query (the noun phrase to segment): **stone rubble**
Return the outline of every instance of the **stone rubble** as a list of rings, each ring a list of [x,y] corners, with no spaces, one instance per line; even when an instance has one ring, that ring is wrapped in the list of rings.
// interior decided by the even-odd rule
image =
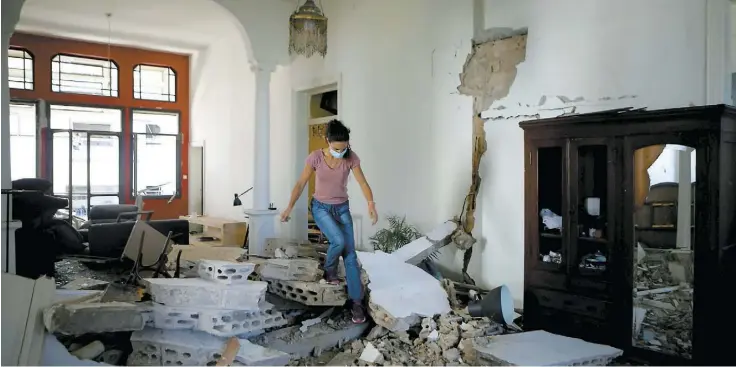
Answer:
[[[265,301],[266,282],[247,280],[257,265],[250,263],[241,263],[212,260],[200,260],[197,266],[198,278],[157,278],[144,280],[153,301],[152,316],[145,329],[133,333],[131,340],[133,350],[127,365],[202,365],[216,361],[229,337],[239,336],[240,348],[234,362],[246,365],[258,364],[275,365],[285,365],[290,360],[287,354],[252,344],[243,338],[260,334],[266,329],[287,325],[286,317]]]
[[[644,256],[639,256],[634,265],[636,271],[635,275],[634,304],[636,317],[632,326],[634,333],[634,341],[637,346],[652,350],[690,358],[692,353],[693,312],[692,259],[690,251],[653,249],[644,249]]]

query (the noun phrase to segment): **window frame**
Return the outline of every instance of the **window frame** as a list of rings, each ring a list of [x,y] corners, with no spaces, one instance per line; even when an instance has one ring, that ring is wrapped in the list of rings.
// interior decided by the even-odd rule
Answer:
[[[121,80],[120,76],[121,72],[120,65],[112,58],[105,58],[93,56],[72,54],[68,53],[60,52],[52,54],[49,63],[50,68],[49,70],[49,84],[50,92],[56,94],[68,94],[109,98],[120,98]],[[117,87],[115,95],[112,95],[112,86],[110,86],[110,95],[73,92],[60,90],[58,91],[54,91],[54,74],[53,67],[55,63],[54,59],[58,56],[63,56],[96,60],[109,62],[114,65],[117,71],[116,75],[117,83]],[[59,89],[61,89],[61,70],[59,70]],[[110,75],[111,85],[113,80],[111,75],[112,68],[110,68]],[[84,107],[80,103],[79,107]],[[60,61],[58,65],[62,65]]]
[[[22,51],[26,53],[30,56],[31,63],[31,67],[32,75],[30,83],[33,87],[31,89],[21,88],[13,88],[9,86],[9,89],[12,90],[35,91],[36,87],[36,57],[33,52],[26,48],[22,47],[13,46],[9,46],[7,50],[15,50]],[[24,70],[24,84],[29,83],[25,81],[25,67]],[[6,74],[8,74],[8,82],[9,80],[9,70],[6,70]],[[9,54],[6,58],[10,58]]]
[[[75,132],[80,132],[95,135],[105,135],[118,137],[118,162],[118,183],[119,187],[118,192],[118,200],[119,204],[124,204],[125,178],[125,140],[124,142],[125,132],[126,108],[122,107],[100,104],[67,103],[63,102],[46,102],[44,108],[44,112],[47,125],[44,129],[46,133],[39,141],[44,140],[47,151],[41,159],[48,158],[45,167],[45,178],[49,180],[52,184],[52,191],[54,178],[53,172],[54,166],[53,162],[54,140],[54,133],[61,132],[68,132],[71,140],[71,134]],[[108,132],[92,130],[58,129],[51,128],[50,114],[52,106],[82,107],[115,110],[121,111],[121,132]],[[115,196],[109,193],[96,194],[91,192],[91,176],[88,171],[87,178],[87,210],[91,209],[91,198],[97,196],[104,197]],[[68,206],[65,208],[71,213],[73,209],[72,206],[73,189],[71,186],[65,197],[68,201]],[[72,149],[70,143],[69,160],[70,174],[69,178],[71,181]],[[87,156],[87,164],[88,170],[90,165],[89,153]],[[71,223],[73,215],[69,215],[68,221]]]
[[[178,88],[179,78],[179,74],[173,66],[167,65],[159,65],[143,63],[138,63],[133,66],[132,73],[132,96],[133,100],[141,100],[157,102],[168,103],[176,103],[179,96],[177,92]],[[136,68],[140,66],[144,66],[155,67],[161,68],[168,69],[172,72],[174,77],[173,100],[159,100],[146,98],[142,98],[142,92],[140,91],[137,93],[141,95],[141,97],[136,97],[135,83],[136,81]],[[138,81],[142,90],[142,81],[140,77],[141,73],[142,72],[138,72]],[[168,96],[172,97],[171,90],[170,88]]]
[[[129,119],[130,139],[131,143],[130,156],[131,187],[129,199],[135,201],[138,192],[137,181],[137,144],[139,136],[153,135],[154,136],[172,136],[176,138],[176,168],[175,191],[174,199],[180,199],[182,196],[182,183],[183,179],[182,166],[182,111],[174,109],[129,108],[129,109]],[[177,134],[154,133],[156,134],[137,133],[133,131],[133,124],[134,116],[136,112],[168,113],[177,115]],[[151,199],[171,199],[172,195],[143,195],[144,200]]]
[[[42,103],[38,100],[34,100],[18,98],[10,98],[8,108],[13,104],[19,104],[34,105],[36,110],[35,133],[36,134],[35,151],[36,156],[35,161],[36,166],[35,170],[36,178],[43,177],[44,173],[43,168],[43,153],[42,149],[43,143],[43,130],[41,126],[41,117],[44,112]]]

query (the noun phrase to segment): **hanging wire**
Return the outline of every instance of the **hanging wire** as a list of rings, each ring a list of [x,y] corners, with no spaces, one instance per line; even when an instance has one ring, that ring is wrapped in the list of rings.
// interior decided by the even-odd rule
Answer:
[[[107,64],[108,88],[112,95],[112,86],[111,63],[112,65],[111,56],[111,19],[112,13],[106,13],[108,29],[108,35],[107,33],[108,38],[107,47],[107,59],[108,63]]]

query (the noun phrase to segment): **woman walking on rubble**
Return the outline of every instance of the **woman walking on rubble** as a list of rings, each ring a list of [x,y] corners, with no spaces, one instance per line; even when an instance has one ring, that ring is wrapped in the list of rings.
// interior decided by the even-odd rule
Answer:
[[[362,323],[366,321],[365,311],[362,305],[363,293],[359,267],[355,250],[352,218],[350,212],[347,188],[347,179],[351,170],[358,182],[368,203],[369,214],[373,225],[378,221],[372,192],[360,166],[360,160],[356,153],[350,148],[349,141],[350,130],[340,120],[333,120],[328,123],[326,131],[327,148],[313,151],[307,158],[305,166],[291,194],[289,205],[281,214],[281,222],[289,221],[292,209],[312,175],[316,173],[315,191],[311,205],[312,214],[316,223],[330,242],[325,263],[325,280],[331,284],[339,284],[337,269],[339,257],[343,256],[349,298],[352,302],[352,319],[354,323]]]

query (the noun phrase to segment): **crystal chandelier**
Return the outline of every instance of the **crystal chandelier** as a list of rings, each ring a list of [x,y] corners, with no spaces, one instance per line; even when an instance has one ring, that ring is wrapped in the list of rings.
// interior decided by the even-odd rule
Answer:
[[[327,51],[327,23],[328,19],[324,15],[320,7],[316,5],[313,0],[306,0],[303,5],[296,10],[290,17],[290,27],[289,54],[303,55],[308,58],[317,53],[324,57]]]

